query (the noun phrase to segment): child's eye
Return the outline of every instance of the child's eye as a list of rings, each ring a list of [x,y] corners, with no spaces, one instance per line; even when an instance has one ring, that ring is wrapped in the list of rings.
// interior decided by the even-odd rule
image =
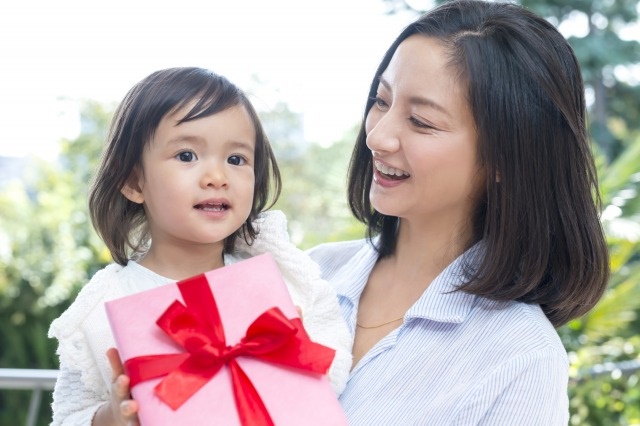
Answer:
[[[184,162],[192,162],[197,160],[197,156],[193,152],[189,151],[182,151],[176,155],[176,157],[179,161]]]
[[[242,165],[246,163],[246,161],[242,156],[236,155],[231,155],[227,160],[228,163],[234,165]]]

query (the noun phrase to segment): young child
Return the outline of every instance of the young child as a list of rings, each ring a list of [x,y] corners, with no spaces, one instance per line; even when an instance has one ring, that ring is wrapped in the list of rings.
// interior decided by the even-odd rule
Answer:
[[[104,309],[104,302],[177,281],[269,251],[278,264],[295,304],[302,310],[304,326],[312,340],[336,350],[336,356],[329,372],[329,378],[336,393],[342,392],[351,366],[350,339],[340,313],[336,295],[327,282],[321,280],[317,265],[289,242],[284,215],[279,212],[263,212],[276,200],[280,190],[280,175],[274,156],[255,111],[245,94],[225,78],[201,68],[172,68],[152,73],[132,88],[118,107],[110,131],[108,143],[89,195],[89,207],[93,224],[110,251],[115,262],[97,273],[83,289],[68,310],[52,323],[48,336],[59,340],[60,374],[54,390],[52,425],[124,424],[128,421],[136,422],[137,403],[128,400],[128,381],[126,377],[113,378],[113,350],[108,360],[106,352],[115,345]]]

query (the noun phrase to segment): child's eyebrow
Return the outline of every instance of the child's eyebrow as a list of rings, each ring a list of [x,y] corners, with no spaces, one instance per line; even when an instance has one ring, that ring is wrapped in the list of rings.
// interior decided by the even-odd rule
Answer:
[[[204,138],[194,135],[179,135],[167,141],[167,144],[172,145],[184,143],[186,142],[189,143],[201,144],[205,142]]]
[[[206,139],[200,136],[194,135],[179,135],[167,141],[167,145],[177,145],[186,143],[193,144],[202,145],[206,143]],[[228,140],[223,142],[228,148],[237,149],[243,149],[251,152],[255,152],[255,144],[252,142],[240,140]]]
[[[241,141],[231,140],[227,142],[227,145],[232,148],[240,149],[244,149],[252,152],[256,149],[255,148],[254,144],[247,142]]]

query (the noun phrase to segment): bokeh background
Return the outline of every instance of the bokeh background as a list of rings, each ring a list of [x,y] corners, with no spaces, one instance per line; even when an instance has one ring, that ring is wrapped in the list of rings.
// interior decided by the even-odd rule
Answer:
[[[0,5],[0,332],[0,368],[57,369],[56,343],[45,336],[50,322],[68,306],[84,283],[111,259],[92,229],[86,209],[86,194],[115,105],[133,84],[156,69],[175,66],[201,66],[220,72],[249,92],[274,146],[284,178],[284,192],[276,207],[286,212],[293,241],[305,249],[321,242],[363,237],[363,227],[351,218],[345,202],[346,169],[371,77],[386,48],[405,25],[438,2],[426,0],[326,0],[315,2],[290,0],[124,1],[37,0],[29,2],[5,2]],[[637,0],[521,0],[525,6],[546,17],[569,39],[582,65],[590,111],[589,124],[597,159],[604,207],[602,216],[611,254],[612,279],[606,295],[591,313],[558,329],[571,360],[571,425],[640,425],[640,202],[637,195],[640,184],[640,42],[639,5]],[[25,424],[30,396],[28,390],[0,390],[0,425]],[[50,423],[49,392],[40,407],[38,425]]]

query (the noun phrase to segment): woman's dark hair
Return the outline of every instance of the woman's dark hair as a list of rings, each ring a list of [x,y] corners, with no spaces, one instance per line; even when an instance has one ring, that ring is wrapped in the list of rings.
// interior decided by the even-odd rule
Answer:
[[[609,262],[606,242],[599,218],[600,201],[595,167],[586,130],[586,108],[580,67],[572,49],[564,38],[550,23],[520,6],[507,3],[462,0],[449,2],[437,7],[405,28],[386,53],[373,78],[363,120],[350,163],[348,182],[349,205],[355,216],[368,226],[368,238],[379,234],[378,251],[384,257],[394,252],[399,218],[381,214],[373,209],[369,197],[373,174],[372,154],[366,145],[365,119],[374,102],[379,80],[401,42],[415,34],[435,39],[442,43],[450,56],[450,66],[466,93],[477,133],[478,160],[487,177],[485,194],[478,203],[472,225],[475,233],[469,246],[482,239],[487,252],[480,264],[470,269],[463,291],[497,300],[513,300],[540,304],[550,321],[557,327],[584,314],[596,304],[606,288],[609,274]]]
[[[115,262],[125,265],[130,258],[135,258],[144,252],[150,237],[143,205],[128,200],[121,192],[136,167],[142,167],[142,154],[164,116],[194,102],[194,105],[178,124],[209,116],[238,105],[244,107],[252,120],[256,135],[255,152],[255,185],[252,209],[248,218],[240,229],[225,239],[224,252],[232,252],[236,236],[242,236],[250,245],[257,233],[251,222],[265,209],[273,205],[279,196],[281,188],[281,176],[272,150],[255,110],[247,97],[240,89],[225,78],[208,70],[194,67],[182,67],[156,71],[137,83],[127,94],[116,110],[111,125],[106,146],[89,193],[89,209],[93,225],[109,250]]]

